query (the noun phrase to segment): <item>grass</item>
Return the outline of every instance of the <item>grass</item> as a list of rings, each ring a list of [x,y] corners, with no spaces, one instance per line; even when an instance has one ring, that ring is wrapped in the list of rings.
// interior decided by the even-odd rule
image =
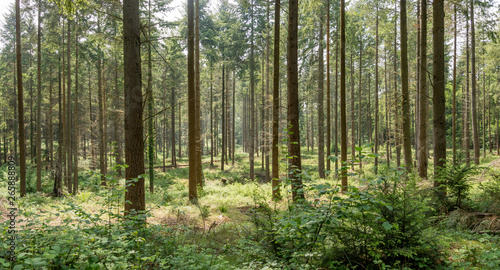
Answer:
[[[199,195],[198,204],[188,203],[188,166],[155,172],[155,193],[150,193],[148,187],[149,181],[146,177],[146,208],[149,212],[148,222],[151,226],[158,225],[172,227],[181,225],[191,229],[194,233],[188,236],[186,241],[211,250],[219,254],[229,246],[238,246],[239,241],[250,235],[253,228],[249,210],[256,208],[259,202],[264,202],[278,209],[287,209],[290,194],[280,203],[271,202],[272,189],[270,183],[248,180],[248,169],[247,154],[238,152],[234,166],[230,162],[225,171],[221,171],[220,167],[203,164],[205,184]],[[28,188],[29,194],[16,202],[19,208],[28,218],[19,225],[25,225],[32,221],[45,220],[47,226],[57,226],[68,223],[78,227],[78,223],[85,218],[81,216],[82,212],[90,216],[100,217],[102,226],[106,221],[115,222],[112,213],[121,214],[123,206],[120,188],[109,190],[100,186],[99,176],[88,171],[89,161],[82,161],[79,178],[81,190],[76,195],[59,198],[53,198],[45,196],[52,190],[51,176],[47,171],[43,171],[42,179],[43,193],[35,193]],[[465,231],[447,228],[442,228],[442,237],[448,239],[449,245],[445,247],[448,251],[448,264],[456,268],[481,267],[478,269],[495,269],[490,267],[500,253],[498,246],[500,242],[498,236],[478,235]],[[500,170],[500,163],[497,156],[488,155],[480,161],[484,164],[480,173],[471,177],[473,186],[470,192],[472,203],[480,203],[482,191],[480,184],[488,180],[487,168]],[[317,158],[314,151],[304,151],[302,158],[303,169],[310,176],[305,185],[324,183],[339,184],[338,179],[333,178],[334,172],[326,179],[320,179],[317,170]],[[2,222],[7,220],[6,213],[8,206],[6,181],[1,181],[0,186],[0,209]],[[373,158],[367,157],[363,163],[364,179],[372,179],[376,177],[373,171]],[[28,187],[34,187],[34,166],[28,166]],[[241,263],[240,259],[225,253],[226,260],[235,264]],[[256,174],[264,174],[261,170],[260,158],[255,158]],[[350,178],[350,185],[361,185],[357,176]],[[7,170],[4,165],[0,170],[2,177],[7,177]],[[203,163],[210,163],[210,157],[204,156]],[[122,188],[125,181],[120,178],[119,183]],[[361,172],[356,165],[353,171]],[[429,175],[433,174],[429,164]],[[281,164],[282,172],[286,164]],[[332,162],[331,169],[335,167]]]

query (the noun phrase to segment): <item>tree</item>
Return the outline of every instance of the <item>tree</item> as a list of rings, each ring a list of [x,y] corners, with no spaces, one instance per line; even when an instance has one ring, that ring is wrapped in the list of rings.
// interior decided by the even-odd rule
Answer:
[[[125,196],[125,215],[135,214],[133,211],[137,212],[145,210],[145,200],[144,179],[141,175],[145,173],[144,162],[143,120],[142,119],[143,114],[142,99],[142,95],[140,37],[139,0],[124,0],[123,9],[124,60],[124,61],[125,123],[125,160],[127,165],[125,177],[127,182],[127,190]]]
[[[433,3],[433,60],[433,83],[434,87],[433,100],[433,104],[434,120],[433,124],[434,146],[434,168],[435,174],[440,173],[446,162],[446,137],[445,114],[445,62],[444,39],[444,0],[435,0]],[[436,180],[434,186],[440,186],[440,183]]]
[[[323,85],[324,76],[323,63],[323,27],[322,23],[323,19],[323,15],[322,15],[321,15],[319,25],[320,28],[319,33],[318,43],[319,47],[318,52],[318,162],[319,178],[325,178],[324,141],[324,115],[323,102],[324,98]],[[323,14],[323,11],[320,10],[321,14]]]
[[[18,137],[19,135],[20,156],[19,160],[20,176],[20,194],[23,198],[26,194],[26,143],[25,139],[24,116],[23,86],[22,73],[21,48],[21,35],[20,12],[20,0],[16,0],[16,5],[15,9],[16,15],[16,55],[17,77],[17,88],[18,100],[17,104],[18,110],[18,120],[19,132]]]
[[[472,119],[473,137],[474,159],[475,164],[479,166],[480,150],[479,140],[478,125],[477,104],[476,77],[475,42],[475,33],[474,10],[474,1],[472,0],[470,1],[471,31],[471,67],[472,71],[471,78],[471,83]]]
[[[403,116],[402,114],[403,143],[405,168],[405,169],[410,172],[413,165],[412,159],[411,146],[411,139],[410,128],[411,124],[410,111],[410,105],[408,85],[408,57],[407,48],[408,44],[407,39],[407,25],[406,4],[406,0],[401,0],[400,9],[401,16],[400,17],[401,51],[401,59],[402,99]]]
[[[279,130],[279,113],[280,115],[279,106],[279,70],[280,42],[280,0],[275,0],[275,27],[274,38],[273,73],[273,102],[272,109],[273,107],[272,126],[272,179],[273,197],[276,201],[281,199],[280,188],[278,160],[279,156],[278,157]]]
[[[326,80],[326,90],[327,88],[326,94],[327,106],[326,104],[327,110],[327,126],[326,124],[327,134],[326,145],[327,151],[326,156],[327,154],[327,163],[326,170],[329,171],[331,170],[330,158],[331,152],[331,105],[330,82],[330,0],[327,0],[327,9],[326,14],[327,12],[326,31],[326,61],[327,65],[326,70],[327,75]]]
[[[379,137],[379,93],[378,95],[379,87],[378,65],[379,59],[379,54],[378,56],[379,48],[378,42],[379,36],[379,13],[378,15],[379,7],[377,2],[376,11],[376,26],[375,49],[375,140],[374,144],[375,158],[374,164],[375,174],[379,173],[378,172],[378,159]]]
[[[41,162],[41,124],[42,120],[41,113],[41,28],[41,1],[39,0],[38,3],[38,16],[37,39],[37,116],[38,120],[36,126],[36,156],[37,170],[36,174],[37,180],[36,179],[37,192],[41,192],[41,171],[42,167]]]
[[[196,101],[195,85],[194,46],[194,11],[193,0],[188,0],[188,61],[187,65],[188,69],[188,124],[188,143],[189,165],[189,201],[197,201],[197,185],[198,181],[197,176],[197,169],[196,144],[197,144],[195,131],[196,127],[196,115],[195,111]]]
[[[340,13],[341,16],[340,21],[340,58],[340,72],[341,76],[340,80],[341,82],[340,86],[341,120],[341,164],[344,169],[342,169],[342,177],[341,182],[342,188],[342,192],[347,192],[347,171],[345,167],[347,160],[347,140],[346,107],[346,74],[345,63],[346,65],[345,53],[346,49],[345,44],[346,39],[345,32],[345,0],[341,0]]]
[[[421,0],[420,5],[421,9],[420,14],[420,35],[419,54],[420,63],[419,70],[420,68],[419,85],[419,119],[418,146],[417,153],[418,151],[418,173],[421,178],[427,178],[428,159],[427,156],[427,106],[427,82],[426,78],[427,70],[427,0]]]
[[[297,55],[298,47],[298,0],[290,0],[289,3],[288,29],[287,46],[287,70],[288,106],[288,116],[289,152],[288,154],[291,159],[289,176],[291,180],[293,201],[296,202],[301,199],[305,199],[302,185],[302,181],[300,177],[301,169],[300,137],[299,116],[298,83],[298,59]]]

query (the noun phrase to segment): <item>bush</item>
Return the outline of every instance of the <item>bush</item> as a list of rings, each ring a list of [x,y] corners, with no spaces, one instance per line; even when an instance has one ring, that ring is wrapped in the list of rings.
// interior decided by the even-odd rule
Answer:
[[[315,269],[319,268],[340,269],[355,267],[369,268],[389,266],[400,267],[433,268],[441,255],[437,247],[430,225],[429,216],[434,213],[429,206],[429,200],[416,186],[414,179],[398,171],[389,171],[386,176],[370,181],[362,189],[352,188],[344,195],[339,194],[339,189],[328,184],[312,185],[310,192],[317,195],[314,201],[291,205],[288,211],[281,213],[273,211],[267,206],[260,205],[254,213],[254,224],[258,227],[257,234],[266,238],[260,242],[290,269]]]

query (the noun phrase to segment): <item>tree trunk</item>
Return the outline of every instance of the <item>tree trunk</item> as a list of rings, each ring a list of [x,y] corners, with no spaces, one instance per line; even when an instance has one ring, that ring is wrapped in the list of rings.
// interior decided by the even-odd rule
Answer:
[[[151,45],[152,40],[151,35],[151,27],[152,29],[151,20],[151,0],[149,0],[148,3],[148,40],[148,67],[147,71],[148,73],[148,77],[146,93],[146,97],[148,110],[147,117],[148,121],[147,125],[148,129],[148,136],[147,134],[148,142],[148,150],[147,148],[148,157],[149,173],[148,171],[149,179],[149,189],[150,193],[154,193],[154,163],[155,141],[153,121],[154,119],[154,111],[153,113],[154,103],[152,89],[152,68]]]
[[[195,0],[195,44],[194,42],[195,50],[195,72],[195,124],[195,129],[196,151],[196,164],[197,183],[199,188],[202,189],[203,187],[202,161],[201,157],[202,157],[201,122],[201,110],[200,103],[201,99],[200,92],[200,42],[199,10],[200,10],[199,4],[199,0]]]
[[[37,108],[37,112],[36,135],[36,159],[37,167],[36,178],[37,176],[36,184],[37,192],[41,192],[41,171],[42,167],[41,156],[41,124],[42,120],[41,113],[41,99],[42,101],[41,92],[41,30],[41,2],[42,1],[38,0],[38,16],[37,39]]]
[[[250,128],[249,132],[250,138],[250,149],[249,153],[250,167],[250,180],[254,180],[254,162],[255,140],[255,109],[254,86],[255,82],[254,73],[254,68],[255,70],[254,63],[254,20],[253,7],[250,8],[251,16],[251,36],[250,69]]]
[[[26,143],[25,139],[24,118],[24,106],[23,95],[22,72],[21,49],[21,36],[20,13],[20,0],[16,0],[15,13],[16,11],[16,56],[17,76],[18,112],[19,139],[20,153],[19,163],[20,173],[20,196],[23,197],[26,195]]]
[[[73,187],[72,189],[74,194],[78,193],[78,144],[79,138],[78,107],[78,71],[79,67],[78,56],[78,24],[76,21],[75,26],[75,96],[74,117],[74,121],[73,119],[74,124],[73,129],[74,133],[73,144],[73,179],[72,183]]]
[[[326,156],[327,156],[326,165],[326,169],[329,173],[331,170],[330,158],[331,154],[331,105],[330,82],[330,26],[330,1],[327,1],[327,20],[326,25],[327,23],[326,44],[326,75],[326,96],[327,106],[326,104],[327,110],[327,123],[326,127],[327,131],[326,147],[327,151]]]
[[[452,141],[453,161],[453,165],[457,164],[456,163],[456,78],[456,69],[457,47],[457,3],[455,3],[454,6],[454,38],[453,61],[453,83],[452,110]]]
[[[273,100],[272,143],[272,192],[274,200],[281,200],[280,187],[280,182],[278,162],[279,157],[278,152],[279,135],[278,131],[279,127],[279,98],[280,100],[279,91],[279,67],[280,45],[280,24],[275,22],[280,22],[280,0],[275,0],[275,21],[273,65],[274,65],[273,72]]]
[[[379,19],[378,12],[379,8],[377,2],[376,13],[376,27],[375,50],[375,93],[374,91],[375,97],[375,136],[374,141],[375,159],[374,163],[375,175],[379,174],[378,173],[378,158],[379,138],[379,93],[378,95],[379,89],[378,87],[379,85],[378,67],[379,57],[378,53],[379,49],[378,41],[379,33]]]
[[[142,93],[142,75],[141,70],[140,35],[139,0],[124,0],[123,9],[124,60],[124,98],[125,102],[124,106],[125,110],[125,161],[128,166],[126,169],[126,173],[127,188],[125,196],[125,215],[132,215],[145,210],[145,201],[144,178],[138,176],[145,173],[144,162],[143,118]]]
[[[474,159],[475,164],[479,166],[480,150],[479,140],[478,125],[477,107],[476,78],[476,72],[475,49],[475,33],[474,10],[474,2],[472,1],[470,2],[471,30],[471,65],[472,69],[471,80],[471,85],[472,117],[473,137]]]
[[[303,190],[302,181],[300,176],[301,172],[300,136],[299,117],[298,84],[298,59],[297,55],[298,47],[298,0],[289,0],[289,7],[288,28],[287,47],[287,75],[288,81],[287,85],[288,91],[288,110],[289,142],[289,156],[291,157],[289,171],[290,169],[289,176],[291,180],[292,190],[292,197],[294,202],[305,199]]]
[[[434,87],[433,100],[434,124],[433,123],[434,139],[434,171],[437,175],[441,169],[443,169],[446,162],[446,137],[445,114],[445,66],[444,35],[444,0],[435,0],[433,3],[433,55],[433,83]],[[435,181],[433,186],[440,186],[439,182]]]
[[[226,131],[225,133],[226,127],[226,120],[225,122],[226,117],[225,112],[226,112],[225,107],[225,87],[226,83],[225,76],[225,68],[223,63],[222,66],[222,115],[222,143],[221,164],[221,171],[224,171],[225,162],[225,158],[228,158],[224,155],[226,154],[225,148],[226,150]]]
[[[195,67],[194,56],[195,42],[194,37],[195,33],[194,24],[194,11],[193,0],[188,0],[188,64],[187,62],[188,70],[188,124],[189,128],[188,133],[188,142],[189,164],[189,201],[196,201],[198,197],[197,194],[197,186],[198,182],[197,167],[196,146],[197,142],[196,137],[196,104]]]
[[[340,107],[341,115],[341,155],[342,177],[341,182],[342,188],[342,192],[346,192],[348,183],[347,180],[347,171],[345,167],[347,160],[347,136],[346,113],[346,74],[345,63],[346,65],[345,53],[346,49],[345,44],[346,39],[345,32],[345,0],[341,0],[340,5],[340,30],[341,34],[340,41],[340,46],[341,56],[340,65],[341,83],[340,87],[341,109]]]
[[[400,8],[401,18],[400,16],[401,51],[401,58],[402,96],[402,104],[403,112],[402,119],[403,139],[404,161],[405,165],[405,169],[409,172],[411,172],[413,164],[412,158],[411,145],[411,135],[410,131],[411,127],[410,106],[410,99],[408,87],[408,73],[407,32],[406,0],[401,0]]]
[[[172,165],[173,165],[175,169],[177,166],[177,162],[175,144],[176,144],[175,135],[175,104],[176,100],[175,93],[175,79],[174,72],[172,69],[172,83],[170,100],[171,116],[171,145],[171,159]]]
[[[428,105],[427,101],[428,97],[427,84],[427,12],[427,0],[421,0],[420,23],[420,47],[419,51],[420,53],[419,57],[420,61],[419,94],[419,110],[418,155],[418,173],[421,178],[427,178],[428,162],[427,151],[427,111]]]
[[[323,27],[322,23],[323,19],[323,15],[321,15],[319,25],[320,28],[319,33],[318,46],[319,44],[318,55],[318,162],[319,178],[325,178],[324,145],[324,113],[323,102],[324,98],[323,83],[324,78],[323,57]]]

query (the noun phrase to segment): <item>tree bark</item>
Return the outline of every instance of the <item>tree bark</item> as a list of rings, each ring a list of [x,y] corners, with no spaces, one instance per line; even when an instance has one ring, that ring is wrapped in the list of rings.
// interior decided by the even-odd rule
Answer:
[[[318,43],[319,47],[318,52],[318,169],[320,178],[325,178],[324,143],[324,107],[323,109],[324,104],[323,102],[324,98],[323,83],[324,78],[323,49],[323,27],[322,23],[323,19],[323,15],[321,15],[319,25],[320,28],[319,33]]]
[[[195,42],[194,37],[195,33],[194,24],[194,11],[193,0],[188,0],[188,61],[187,65],[188,69],[188,128],[189,126],[188,135],[189,170],[189,201],[195,201],[198,199],[197,192],[197,186],[198,182],[196,148],[197,143],[196,136],[196,102],[195,69],[194,55],[195,51]]]
[[[342,173],[341,186],[342,184],[342,192],[346,192],[348,183],[347,180],[347,171],[345,167],[347,160],[347,136],[346,113],[346,74],[345,63],[346,65],[345,53],[346,49],[345,44],[346,39],[345,32],[345,0],[341,0],[340,5],[340,42],[341,59],[340,60],[340,69],[341,79],[340,89],[341,109],[340,107],[341,115],[341,159]]]
[[[374,91],[375,97],[375,135],[374,146],[375,156],[374,165],[375,175],[379,174],[378,173],[378,158],[379,138],[379,93],[378,95],[379,89],[379,79],[378,72],[379,54],[378,56],[379,49],[379,45],[378,41],[379,37],[379,19],[378,12],[379,8],[377,2],[376,13],[376,27],[375,50],[375,93]]]
[[[36,135],[36,159],[37,167],[36,178],[37,176],[36,184],[37,192],[41,192],[41,171],[42,167],[41,156],[41,124],[42,120],[41,113],[41,99],[42,101],[41,92],[41,28],[41,2],[42,1],[38,0],[38,16],[37,39],[37,108],[37,112]]]
[[[433,100],[434,121],[433,125],[434,137],[434,170],[436,174],[443,169],[446,162],[446,137],[445,114],[445,61],[444,40],[444,0],[435,0],[433,3],[433,55],[433,83],[434,87]],[[433,183],[436,187],[441,185],[437,180]]]
[[[401,16],[400,17],[401,51],[401,58],[402,96],[402,105],[403,111],[402,120],[403,138],[403,142],[404,158],[405,168],[408,172],[412,172],[413,160],[412,162],[411,141],[411,135],[410,131],[411,127],[410,104],[410,99],[408,85],[408,71],[407,34],[407,25],[406,4],[406,0],[401,0],[400,9]]]
[[[474,10],[474,1],[470,1],[471,31],[471,65],[472,69],[471,80],[471,85],[472,117],[473,137],[474,159],[475,164],[479,166],[480,151],[478,125],[477,107],[476,74],[475,48],[475,33]]]
[[[20,153],[19,161],[20,177],[20,196],[23,197],[26,195],[26,145],[24,123],[24,111],[22,70],[21,51],[21,36],[20,13],[20,0],[16,0],[15,6],[16,18],[16,56],[17,76],[18,112],[19,139]]]
[[[144,163],[143,117],[142,94],[142,75],[141,71],[140,34],[139,0],[124,0],[123,9],[124,58],[124,67],[125,133],[125,161],[128,166],[125,173],[127,184],[127,188],[125,196],[125,215],[132,215],[145,210],[145,201],[144,178],[139,176],[145,172]]]
[[[280,115],[279,106],[279,67],[280,45],[280,0],[275,0],[275,20],[274,45],[273,66],[274,64],[273,73],[273,100],[272,143],[272,192],[274,200],[281,200],[280,187],[280,182],[278,162],[279,154],[278,156],[279,130],[279,113]]]
[[[420,17],[420,42],[419,57],[420,61],[419,94],[419,116],[418,149],[418,173],[421,178],[427,178],[428,165],[427,148],[427,111],[428,105],[427,101],[428,97],[427,84],[427,12],[427,0],[421,0],[420,7],[421,5]]]

